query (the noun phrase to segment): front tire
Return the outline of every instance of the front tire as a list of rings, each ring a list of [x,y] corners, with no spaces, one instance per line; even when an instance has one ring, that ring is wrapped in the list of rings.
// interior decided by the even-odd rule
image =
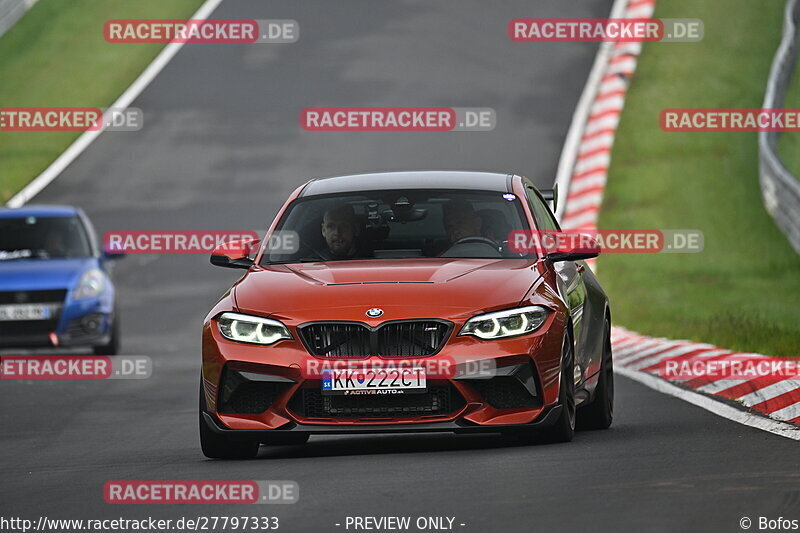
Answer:
[[[576,411],[574,377],[574,350],[569,333],[564,339],[562,345],[562,363],[561,380],[559,386],[559,398],[558,405],[561,409],[560,415],[554,424],[546,428],[541,429],[531,428],[523,426],[510,431],[510,435],[525,442],[557,443],[564,442],[570,442],[574,437],[576,417]]]
[[[203,414],[206,410],[205,396],[201,380],[200,390],[199,411],[199,427],[201,448],[204,455],[209,458],[216,459],[251,459],[256,457],[259,449],[259,442],[241,441],[230,439],[223,435],[217,434],[208,427],[204,419]]]
[[[613,419],[614,389],[613,359],[610,338],[610,325],[607,321],[605,327],[603,353],[601,362],[600,373],[594,399],[591,404],[581,408],[578,414],[578,428],[582,430],[593,430],[606,429],[611,426]]]
[[[115,312],[112,318],[112,323],[110,327],[110,338],[107,344],[92,347],[94,355],[101,355],[110,356],[117,355],[120,350],[120,323],[119,314]]]
[[[561,408],[561,413],[555,424],[543,431],[542,438],[547,442],[568,442],[572,441],[575,433],[576,415],[574,372],[574,348],[570,337],[566,336],[563,341],[562,356],[563,365],[559,390],[559,404]]]

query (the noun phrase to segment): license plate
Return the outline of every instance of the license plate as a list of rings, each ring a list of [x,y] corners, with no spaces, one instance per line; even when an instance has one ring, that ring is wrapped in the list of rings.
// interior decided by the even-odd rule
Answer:
[[[332,395],[352,395],[422,393],[427,391],[425,370],[420,367],[410,367],[412,368],[367,370],[361,369],[327,369],[322,371],[322,393]]]
[[[51,319],[51,311],[50,306],[46,305],[24,304],[0,305],[0,321],[44,320]]]

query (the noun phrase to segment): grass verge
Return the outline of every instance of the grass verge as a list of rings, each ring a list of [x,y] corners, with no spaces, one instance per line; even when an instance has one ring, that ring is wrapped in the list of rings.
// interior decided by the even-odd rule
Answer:
[[[138,0],[134,2],[122,0],[40,0],[0,41],[0,107],[107,107],[127,88],[161,50],[164,44],[113,44],[105,42],[102,31],[103,24],[107,19],[189,18],[201,4],[203,0]],[[43,170],[79,136],[81,132],[0,132],[0,205],[6,201]]]
[[[628,97],[613,152],[609,181],[599,225],[606,229],[660,228],[701,229],[705,236],[705,251],[695,254],[607,254],[599,259],[599,275],[609,294],[615,323],[645,334],[710,342],[730,349],[784,356],[800,356],[800,257],[793,251],[762,206],[758,182],[757,138],[755,133],[669,133],[661,131],[657,122],[662,108],[758,108],[762,103],[769,67],[780,40],[784,3],[779,1],[728,0],[720,17],[720,3],[714,0],[671,0],[657,3],[656,18],[701,18],[705,24],[705,39],[698,43],[656,43],[646,44]]]

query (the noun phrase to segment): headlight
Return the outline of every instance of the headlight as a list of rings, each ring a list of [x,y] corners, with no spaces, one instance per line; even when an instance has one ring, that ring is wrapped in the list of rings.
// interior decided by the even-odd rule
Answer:
[[[241,342],[268,345],[273,344],[283,339],[292,339],[291,335],[286,326],[279,321],[255,316],[226,312],[218,317],[219,330],[223,336],[228,339]]]
[[[97,269],[92,269],[85,272],[81,277],[77,285],[73,294],[73,299],[78,300],[92,297],[96,297],[102,294],[105,289],[105,276],[103,272]]]
[[[468,320],[462,328],[459,335],[471,335],[483,339],[496,339],[521,335],[536,331],[545,321],[548,314],[548,309],[540,306],[530,306],[503,311],[490,313],[474,317]]]

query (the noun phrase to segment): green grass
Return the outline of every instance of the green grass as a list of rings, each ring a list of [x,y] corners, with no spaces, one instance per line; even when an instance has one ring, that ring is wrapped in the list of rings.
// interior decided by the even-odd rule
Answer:
[[[108,107],[144,69],[162,48],[163,44],[113,44],[105,42],[102,31],[103,24],[107,19],[166,18],[189,18],[202,2],[198,0],[41,0],[7,33],[0,40],[0,107],[42,107],[65,106]],[[0,132],[0,204],[4,202],[42,171],[79,136],[81,132]]]
[[[699,43],[653,43],[645,45],[630,91],[613,152],[608,186],[599,224],[604,229],[647,228],[701,229],[705,236],[705,251],[694,254],[607,254],[599,259],[599,275],[610,297],[615,323],[645,334],[709,342],[731,349],[783,356],[800,356],[800,257],[793,251],[763,207],[758,182],[757,138],[755,133],[666,133],[658,127],[659,111],[664,108],[759,108],[762,102],[769,66],[780,39],[784,2],[778,1],[726,0],[722,14],[717,0],[671,0],[658,3],[655,16],[666,18],[695,17],[705,21],[705,39]]]

